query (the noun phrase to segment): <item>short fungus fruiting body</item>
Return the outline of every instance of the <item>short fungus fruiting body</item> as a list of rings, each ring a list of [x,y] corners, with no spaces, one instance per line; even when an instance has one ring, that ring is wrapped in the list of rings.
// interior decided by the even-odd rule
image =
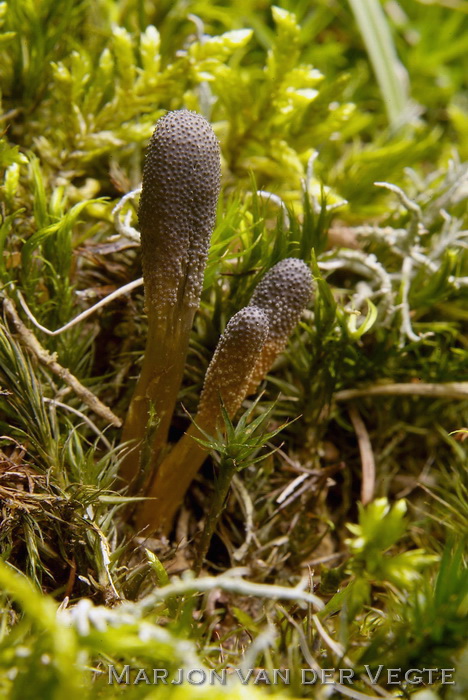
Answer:
[[[155,499],[142,504],[137,517],[139,527],[147,527],[146,532],[158,531],[167,534],[170,529],[175,514],[190,484],[206,457],[206,449],[193,438],[206,439],[206,434],[213,434],[220,426],[221,412],[220,397],[229,416],[233,417],[248,394],[254,392],[279,353],[283,350],[292,331],[310,300],[312,292],[312,276],[309,268],[304,261],[294,258],[288,258],[281,261],[268,271],[255,290],[249,305],[237,313],[230,321],[221,337],[207,372],[196,416],[188,431],[161,463],[151,485],[148,495]]]
[[[147,472],[157,464],[158,457],[167,440],[167,434],[183,374],[193,317],[198,307],[210,237],[214,227],[220,186],[220,153],[219,144],[209,124],[201,115],[185,110],[168,113],[159,120],[148,147],[145,160],[139,210],[145,301],[148,320],[148,335],[141,373],[130,405],[123,432],[122,441],[130,444],[121,466],[121,475],[127,482],[144,480],[143,467]],[[155,424],[152,434],[148,436],[150,448],[147,464],[141,465],[141,442],[145,438],[150,409],[154,410]]]
[[[269,333],[262,352],[253,371],[248,393],[253,393],[271,367],[278,354],[283,351],[290,335],[297,324],[304,309],[310,301],[312,293],[312,275],[310,269],[303,260],[296,258],[287,258],[280,261],[268,271],[256,288],[249,303],[262,309],[268,317],[269,325]]]
[[[186,433],[159,466],[147,496],[158,499],[145,501],[139,511],[137,518],[137,524],[150,530],[166,532],[170,529],[174,515],[181,503],[190,484],[206,457],[206,451],[193,437],[205,438],[204,433],[213,433],[220,424],[222,416],[221,400],[230,418],[234,416],[245,398],[253,370],[259,358],[268,334],[268,320],[266,314],[260,309],[252,305],[242,309],[232,317],[220,339],[207,371],[197,413],[194,422]]]
[[[214,428],[220,417],[220,396],[223,401],[227,412],[230,416],[234,415],[240,407],[245,397],[247,389],[251,380],[252,372],[257,363],[269,334],[269,325],[268,318],[264,311],[252,304],[242,309],[232,317],[220,339],[206,373],[197,413],[198,417],[207,428],[211,424]]]

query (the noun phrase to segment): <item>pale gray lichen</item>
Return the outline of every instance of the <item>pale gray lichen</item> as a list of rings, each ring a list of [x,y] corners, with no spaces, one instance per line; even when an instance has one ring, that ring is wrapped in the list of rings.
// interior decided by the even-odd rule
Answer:
[[[233,316],[227,325],[219,341],[207,371],[198,409],[197,420],[202,425],[206,422],[213,423],[213,417],[219,415],[221,397],[230,416],[234,415],[245,397],[252,373],[268,335],[268,319],[266,313],[252,304],[240,310]]]
[[[210,237],[214,226],[220,186],[220,151],[218,141],[209,123],[199,114],[185,110],[168,113],[159,120],[148,146],[144,165],[142,189],[139,208],[139,221],[141,236],[143,273],[148,306],[155,315],[165,316],[167,305],[182,303],[193,308],[198,306]]]

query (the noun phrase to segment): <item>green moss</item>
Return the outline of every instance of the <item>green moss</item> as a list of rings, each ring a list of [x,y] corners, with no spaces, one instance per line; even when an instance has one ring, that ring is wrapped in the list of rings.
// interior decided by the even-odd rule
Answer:
[[[322,668],[384,664],[457,667],[457,686],[428,686],[434,697],[457,700],[463,696],[463,627],[467,611],[462,532],[466,531],[467,321],[467,197],[466,10],[461,0],[380,4],[378,32],[386,38],[386,51],[369,52],[374,2],[359,3],[369,11],[353,16],[356,3],[201,0],[150,3],[137,0],[14,0],[0,3],[0,288],[51,359],[39,362],[37,345],[19,329],[7,307],[0,323],[0,420],[1,578],[0,683],[4,697],[99,697],[195,694],[193,687],[150,689],[142,684],[123,690],[107,685],[107,664],[177,668],[178,664],[239,667],[243,649],[251,649],[251,666],[292,669],[287,695],[319,697],[320,686],[301,686],[298,669],[310,665],[309,648]],[[142,292],[135,288],[63,332],[51,336],[33,322],[54,331],[111,292],[140,277],[136,196],[125,200],[116,231],[113,208],[141,182],[143,152],[159,116],[184,107],[206,116],[221,144],[223,190],[170,438],[177,442],[196,411],[206,370],[228,320],[248,303],[262,276],[283,258],[299,257],[312,267],[317,294],[253,403],[245,402],[243,418],[210,442],[219,463],[226,456],[245,459],[206,557],[216,571],[246,565],[253,584],[264,583],[256,605],[227,589],[217,603],[196,593],[197,582],[181,581],[158,597],[163,568],[192,566],[199,522],[213,500],[213,462],[209,460],[194,486],[173,540],[144,543],[157,552],[158,572],[128,525],[128,498],[118,478],[120,433],[53,362],[68,370],[119,418],[125,418],[141,363],[147,328]],[[292,588],[305,566],[311,566],[326,613],[315,620],[300,603],[268,599],[272,583]],[[366,428],[375,465],[375,500],[358,512],[362,481],[362,437],[356,437],[356,413]],[[281,427],[285,426],[265,458],[255,463],[250,452]],[[395,88],[403,113],[388,109]],[[71,610],[62,617],[55,609],[67,596]],[[408,506],[405,519],[396,517],[402,497]],[[134,602],[111,608],[123,594]],[[355,690],[371,694],[357,675]],[[252,446],[248,430],[260,427]]]

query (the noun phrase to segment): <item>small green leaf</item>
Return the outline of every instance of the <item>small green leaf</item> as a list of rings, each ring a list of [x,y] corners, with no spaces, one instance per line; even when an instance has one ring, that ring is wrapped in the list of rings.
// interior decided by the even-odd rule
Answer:
[[[253,634],[259,634],[259,626],[255,622],[251,616],[244,610],[236,606],[232,606],[230,609],[236,618],[242,626],[242,627]]]
[[[146,556],[151,568],[154,572],[156,576],[157,584],[160,587],[167,585],[169,582],[169,577],[166,570],[161,562],[157,556],[152,552],[149,549],[145,548],[145,552]]]
[[[35,232],[26,242],[23,247],[21,253],[23,269],[24,274],[28,276],[30,271],[35,251],[52,235],[71,231],[79,216],[84,209],[91,204],[104,201],[104,197],[80,202],[72,207],[66,215],[59,221],[44,227]],[[38,206],[41,210],[40,218],[44,218],[48,217],[45,199],[45,194],[42,189],[39,189],[38,202]]]
[[[360,339],[363,335],[373,327],[377,319],[378,312],[376,307],[370,299],[367,299],[368,309],[366,317],[359,327],[356,327],[357,317],[356,312],[351,312],[347,317],[345,321],[347,333],[351,339],[356,340]]]

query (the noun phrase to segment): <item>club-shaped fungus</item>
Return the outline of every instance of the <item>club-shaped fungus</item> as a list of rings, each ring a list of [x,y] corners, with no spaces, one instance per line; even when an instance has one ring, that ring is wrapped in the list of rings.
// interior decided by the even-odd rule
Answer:
[[[141,482],[150,469],[155,467],[161,450],[165,443],[183,373],[193,317],[198,307],[210,237],[214,226],[220,186],[220,153],[218,141],[210,125],[201,115],[185,110],[168,113],[159,120],[148,146],[144,164],[142,188],[138,215],[141,234],[141,246],[148,333],[142,368],[124,425],[122,440],[130,445],[121,467],[121,476],[127,481]],[[148,441],[149,452],[143,465],[141,459],[143,438]],[[152,430],[147,429],[149,414],[155,416]]]
[[[247,393],[253,369],[258,361],[268,334],[268,322],[266,314],[253,304],[242,309],[232,317],[220,339],[206,373],[204,385],[195,419],[187,432],[160,464],[147,495],[152,499],[142,503],[137,516],[137,525],[142,528],[147,527],[146,532],[157,531],[167,533],[171,526],[174,515],[180,505],[191,482],[208,454],[205,449],[193,437],[205,439],[204,433],[213,434],[222,421],[221,399],[229,416],[233,417],[241,405]]]

